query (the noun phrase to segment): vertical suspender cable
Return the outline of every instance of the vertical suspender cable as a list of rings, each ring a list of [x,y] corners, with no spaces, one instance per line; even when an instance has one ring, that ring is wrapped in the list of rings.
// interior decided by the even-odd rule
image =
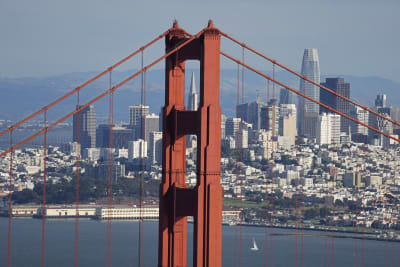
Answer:
[[[273,229],[273,220],[274,202],[273,173],[273,169],[275,165],[274,158],[274,148],[276,121],[276,102],[275,104],[271,106],[272,119],[271,126],[272,131],[271,138],[272,138],[271,143],[271,160],[272,164],[271,169],[271,179],[270,184],[271,182],[270,212],[270,256],[269,258],[271,267],[273,266],[273,257],[272,259],[273,251],[273,235],[272,237]],[[275,83],[274,81],[272,84],[273,89],[272,96],[272,101],[271,104],[273,104],[272,102],[275,101]],[[275,65],[273,62],[273,74],[272,72],[273,79],[275,82]]]
[[[326,173],[325,188],[324,192],[325,216],[325,267],[328,267],[328,244],[329,238],[328,233],[329,209],[328,200],[329,190],[328,183],[330,179],[330,174],[329,161],[328,163],[329,157],[329,147],[327,147],[326,154],[326,158],[325,162],[326,166]],[[330,131],[329,132],[329,128],[327,120],[326,122],[326,132],[327,136]]]
[[[296,187],[300,186],[302,181],[301,180],[305,181],[305,156],[304,154],[305,152],[303,148],[305,147],[305,137],[304,133],[305,123],[305,101],[306,101],[303,97],[302,102],[301,110],[302,108],[301,125],[302,125],[301,130],[301,140],[300,144],[301,150],[301,161],[302,165],[299,182]],[[300,256],[301,266],[303,266],[303,230],[302,207],[302,203],[299,203],[300,208],[299,206],[300,212],[299,210],[300,224],[301,246],[300,251],[301,249]],[[305,94],[305,92],[306,82],[304,78],[302,81],[303,85],[303,92],[301,93]],[[302,194],[302,190],[301,188],[301,192]],[[304,198],[303,201],[304,203]],[[296,219],[297,220],[298,216]],[[297,242],[296,245],[297,247]]]
[[[9,184],[8,207],[8,241],[7,266],[10,267],[10,263],[11,245],[11,227],[12,207],[12,199],[13,181],[12,183],[13,178],[12,174],[13,160],[13,151],[11,151],[10,154],[10,159],[9,178]],[[12,148],[13,142],[13,132],[11,129],[10,134],[10,148]]]
[[[387,219],[388,212],[387,193],[387,187],[390,173],[390,169],[386,171],[385,188],[383,200],[385,213],[383,213],[383,222],[385,222],[385,216]],[[386,222],[385,225],[386,236],[385,245],[385,265],[386,267],[389,266],[388,255],[388,244],[389,226],[389,222]],[[386,150],[385,156],[386,158],[386,166],[389,166],[388,158],[389,148],[389,140],[388,138],[384,138],[385,149],[383,150]]]
[[[366,216],[365,205],[363,204],[364,222],[362,241],[362,266],[365,267],[365,234],[366,220]],[[366,151],[366,141],[367,143],[366,135],[364,135],[363,138],[363,173],[364,173],[363,177],[366,177],[367,173],[365,165]],[[363,201],[365,198],[365,190],[364,188],[363,197]],[[363,132],[364,134],[365,127],[363,127]]]
[[[393,148],[394,160],[391,162],[394,162],[394,174],[393,178],[394,180],[394,184],[396,184],[397,166],[397,152],[399,144],[397,142]],[[396,266],[395,263],[395,244],[396,243],[392,242],[392,266]],[[396,201],[394,199],[393,202],[392,217],[395,212],[395,208],[397,209]]]
[[[268,190],[268,186],[269,166],[269,148],[270,140],[268,140],[268,135],[267,133],[266,140],[266,164],[265,185],[265,209],[266,207],[265,216],[265,267],[269,266],[268,265],[268,244],[269,240],[268,235],[269,235],[269,231],[268,231],[271,226],[268,222],[269,222],[268,215],[269,217],[269,207]],[[267,93],[266,91],[267,97],[267,115],[268,113],[268,107],[270,91],[270,80],[267,80]],[[266,124],[268,125],[268,121],[267,120]]]
[[[75,180],[76,186],[76,190],[75,211],[75,230],[74,251],[74,266],[77,267],[78,265],[78,256],[79,234],[79,187],[80,169],[81,149],[80,137],[81,125],[81,112],[78,112],[76,118],[76,126],[77,124],[76,131],[77,148],[76,155],[76,182]],[[78,90],[77,95],[77,108],[79,108],[80,102],[80,94]]]
[[[300,177],[300,172],[299,172],[296,178],[295,183],[295,193],[296,191],[295,198],[295,221],[296,219],[295,228],[296,228],[295,233],[295,244],[296,242],[295,251],[295,266],[297,267],[298,265],[298,186]],[[299,169],[301,165],[302,166],[299,155],[300,153],[300,140],[298,137],[298,143],[296,146],[296,159],[298,163]],[[300,95],[297,100],[298,104],[298,108],[300,108],[301,104],[301,100]],[[300,89],[301,87],[301,83],[302,81],[300,79]],[[300,109],[298,113],[299,115],[300,113]],[[298,133],[298,136],[300,136],[300,133]],[[297,124],[297,119],[296,122]]]
[[[144,225],[142,209],[143,211],[144,176],[145,169],[144,162],[144,155],[145,151],[141,151],[141,156],[140,154],[141,162],[141,170],[140,193],[140,215],[139,226],[138,255],[138,266],[141,267],[143,266],[143,223]],[[141,75],[141,108],[140,112],[141,116],[141,135],[145,143],[145,123],[146,119],[145,104],[145,71]],[[141,68],[143,71],[144,63],[144,56],[142,50],[141,55]]]
[[[113,212],[112,214],[113,193],[112,189],[113,177],[113,123],[113,116],[114,92],[112,91],[109,95],[109,129],[108,152],[108,190],[107,194],[108,198],[108,206],[107,210],[108,214],[107,219],[107,250],[106,261],[107,267],[111,267],[111,251],[112,229],[112,218]],[[109,88],[112,89],[112,67],[109,73]]]
[[[356,192],[355,214],[355,228],[357,236],[358,236],[359,231],[358,226],[358,200],[359,200],[358,196],[359,192],[358,190],[358,186],[362,186],[358,184],[358,177],[360,177],[360,183],[361,181],[361,176],[359,164],[358,141],[358,136],[356,133],[356,162],[355,169],[356,167],[355,173],[356,177],[357,185],[355,188]],[[358,238],[355,238],[355,267],[358,267]]]
[[[236,114],[236,118],[239,118],[240,116],[239,112],[240,104],[240,66],[241,65],[237,64],[237,91],[236,95],[237,97]],[[236,154],[236,182],[237,188],[239,185],[239,150],[237,149],[239,142],[239,136],[236,132],[235,142]],[[237,234],[238,230],[237,223],[235,225],[235,245],[234,250],[235,256],[235,267],[239,266],[238,265],[238,238]],[[240,214],[239,217],[240,219]]]
[[[303,176],[300,184],[301,188],[300,194],[301,193],[300,211],[301,229],[301,245],[300,262],[300,266],[303,267],[304,257],[304,235],[303,231],[304,227],[304,193],[303,188],[305,184],[305,173],[303,169],[302,173],[302,177]],[[304,169],[304,159],[305,155],[303,153],[302,156],[302,163]],[[302,128],[302,134],[304,137],[304,125]],[[305,88],[305,81],[303,78],[303,88]],[[303,119],[304,117],[304,112],[303,114]]]
[[[244,120],[243,122],[244,116],[244,67],[242,66],[241,74],[242,78],[241,83],[241,117],[239,129],[239,135],[240,141],[239,139],[240,149],[240,160],[242,164],[242,168],[243,166],[243,132]],[[239,227],[239,266],[241,267],[242,265],[242,220]],[[242,61],[244,64],[244,47],[242,47]],[[241,195],[242,193],[242,184],[241,186]],[[242,202],[241,205],[242,207]]]
[[[46,191],[47,171],[47,129],[44,133],[43,157],[43,193],[42,214],[42,237],[41,258],[41,266],[44,267],[45,263],[45,231],[46,211]],[[44,127],[46,130],[47,124],[47,110],[45,110],[44,113]]]
[[[334,267],[334,235],[335,235],[333,231],[331,234],[331,266]],[[330,192],[329,195],[332,196],[334,195],[334,192],[336,188],[336,179],[337,171],[335,165],[333,167],[333,172],[332,191],[332,195]],[[336,227],[335,226],[335,209],[333,201],[333,196],[332,199],[331,203],[332,211],[332,228]],[[328,156],[329,154],[329,148],[328,150]],[[336,145],[336,144],[334,141],[334,145]]]

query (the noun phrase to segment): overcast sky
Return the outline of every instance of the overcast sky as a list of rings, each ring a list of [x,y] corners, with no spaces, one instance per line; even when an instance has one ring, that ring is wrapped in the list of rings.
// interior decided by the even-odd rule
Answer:
[[[195,33],[206,26],[209,18],[213,19],[215,26],[271,57],[299,71],[304,48],[318,48],[322,74],[348,74],[364,76],[379,76],[400,82],[400,52],[400,0],[273,0],[226,0],[218,1],[200,0],[196,1],[184,0],[153,1],[113,0],[0,0],[0,75],[4,77],[43,76],[72,72],[91,71],[100,71],[149,41],[170,27],[174,18],[178,19],[180,26],[190,32]],[[146,60],[163,53],[163,41],[156,48],[147,52]],[[236,52],[225,41],[224,46],[231,54]],[[235,67],[224,61],[223,68]],[[129,65],[124,68],[131,68],[135,65]],[[248,63],[254,59],[249,57]],[[160,64],[156,68],[160,68],[164,65]],[[240,57],[239,52],[234,55]]]

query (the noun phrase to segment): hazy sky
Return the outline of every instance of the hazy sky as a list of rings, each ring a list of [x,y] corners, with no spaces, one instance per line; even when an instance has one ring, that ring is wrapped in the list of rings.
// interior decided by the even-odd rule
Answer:
[[[400,81],[400,33],[400,0],[394,0],[267,0],[226,0],[218,1],[200,0],[196,1],[186,0],[143,1],[121,0],[0,0],[0,75],[4,77],[43,76],[73,72],[102,70],[141,46],[170,27],[174,18],[178,19],[180,26],[193,33],[205,27],[209,18],[213,19],[215,26],[271,57],[297,70],[299,69],[304,48],[313,47],[318,48],[322,74],[349,74],[365,76],[379,76]],[[150,61],[149,53],[154,56],[163,54],[163,41],[158,46],[147,52],[146,61]],[[222,46],[239,58],[240,56],[229,42],[224,41]],[[263,68],[269,68],[258,63],[250,57],[247,61]],[[223,67],[235,67],[223,61]],[[124,68],[136,67],[133,63]]]

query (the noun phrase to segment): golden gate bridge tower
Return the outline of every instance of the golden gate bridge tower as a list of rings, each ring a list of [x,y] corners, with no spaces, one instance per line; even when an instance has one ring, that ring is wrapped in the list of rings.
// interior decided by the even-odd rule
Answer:
[[[186,266],[187,238],[187,216],[193,216],[194,220],[193,253],[193,266],[221,266],[222,198],[222,189],[220,183],[220,152],[221,111],[219,103],[220,49],[220,33],[210,20],[208,26],[198,37],[181,49],[166,58],[165,105],[163,109],[163,145],[162,180],[160,191],[159,248],[158,263],[159,267],[176,266]],[[200,60],[200,104],[197,111],[188,111],[184,105],[185,65],[185,60]],[[187,188],[185,181],[185,164],[186,138],[189,134],[197,136],[197,182],[195,188]],[[173,27],[165,38],[167,52],[189,38],[184,30],[180,29],[176,21]]]

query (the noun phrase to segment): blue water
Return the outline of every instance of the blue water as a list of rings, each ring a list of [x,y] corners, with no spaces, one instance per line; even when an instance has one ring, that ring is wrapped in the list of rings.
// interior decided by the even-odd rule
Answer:
[[[385,266],[387,253],[388,266],[400,266],[400,256],[395,257],[395,265],[393,265],[393,251],[396,253],[400,252],[400,243],[393,243],[381,241],[364,241],[364,250],[362,247],[363,241],[354,239],[328,238],[328,253],[326,257],[325,242],[325,237],[314,237],[303,236],[303,266],[325,266],[325,259],[332,267],[332,240],[334,244],[334,266],[356,266],[355,248],[358,244],[358,266]],[[41,266],[41,237],[42,221],[38,219],[12,219],[11,266]],[[45,258],[46,266],[54,266],[58,267],[73,266],[74,260],[74,220],[46,220],[46,241]],[[79,266],[106,266],[106,222],[81,219],[79,226]],[[137,266],[138,244],[138,222],[128,221],[114,221],[112,225],[112,266]],[[260,227],[241,227],[242,244],[241,257],[243,266],[249,267],[264,266],[265,254],[265,229]],[[268,255],[268,261],[272,261],[272,266],[295,266],[296,256],[296,236],[272,236],[272,260]],[[144,266],[157,266],[157,256],[158,222],[144,222]],[[223,267],[235,266],[235,256],[235,227],[223,226]],[[0,218],[0,266],[7,266],[7,240],[8,218]],[[192,224],[188,224],[188,231],[188,266],[192,266],[191,257],[192,257],[191,238],[193,231]],[[298,266],[301,266],[301,239],[298,235]],[[260,251],[250,251],[254,237],[258,245]],[[294,230],[273,229],[273,233],[294,233]],[[240,227],[236,227],[238,239]],[[268,240],[268,251],[270,248],[270,240]],[[236,256],[239,258],[239,252]]]

